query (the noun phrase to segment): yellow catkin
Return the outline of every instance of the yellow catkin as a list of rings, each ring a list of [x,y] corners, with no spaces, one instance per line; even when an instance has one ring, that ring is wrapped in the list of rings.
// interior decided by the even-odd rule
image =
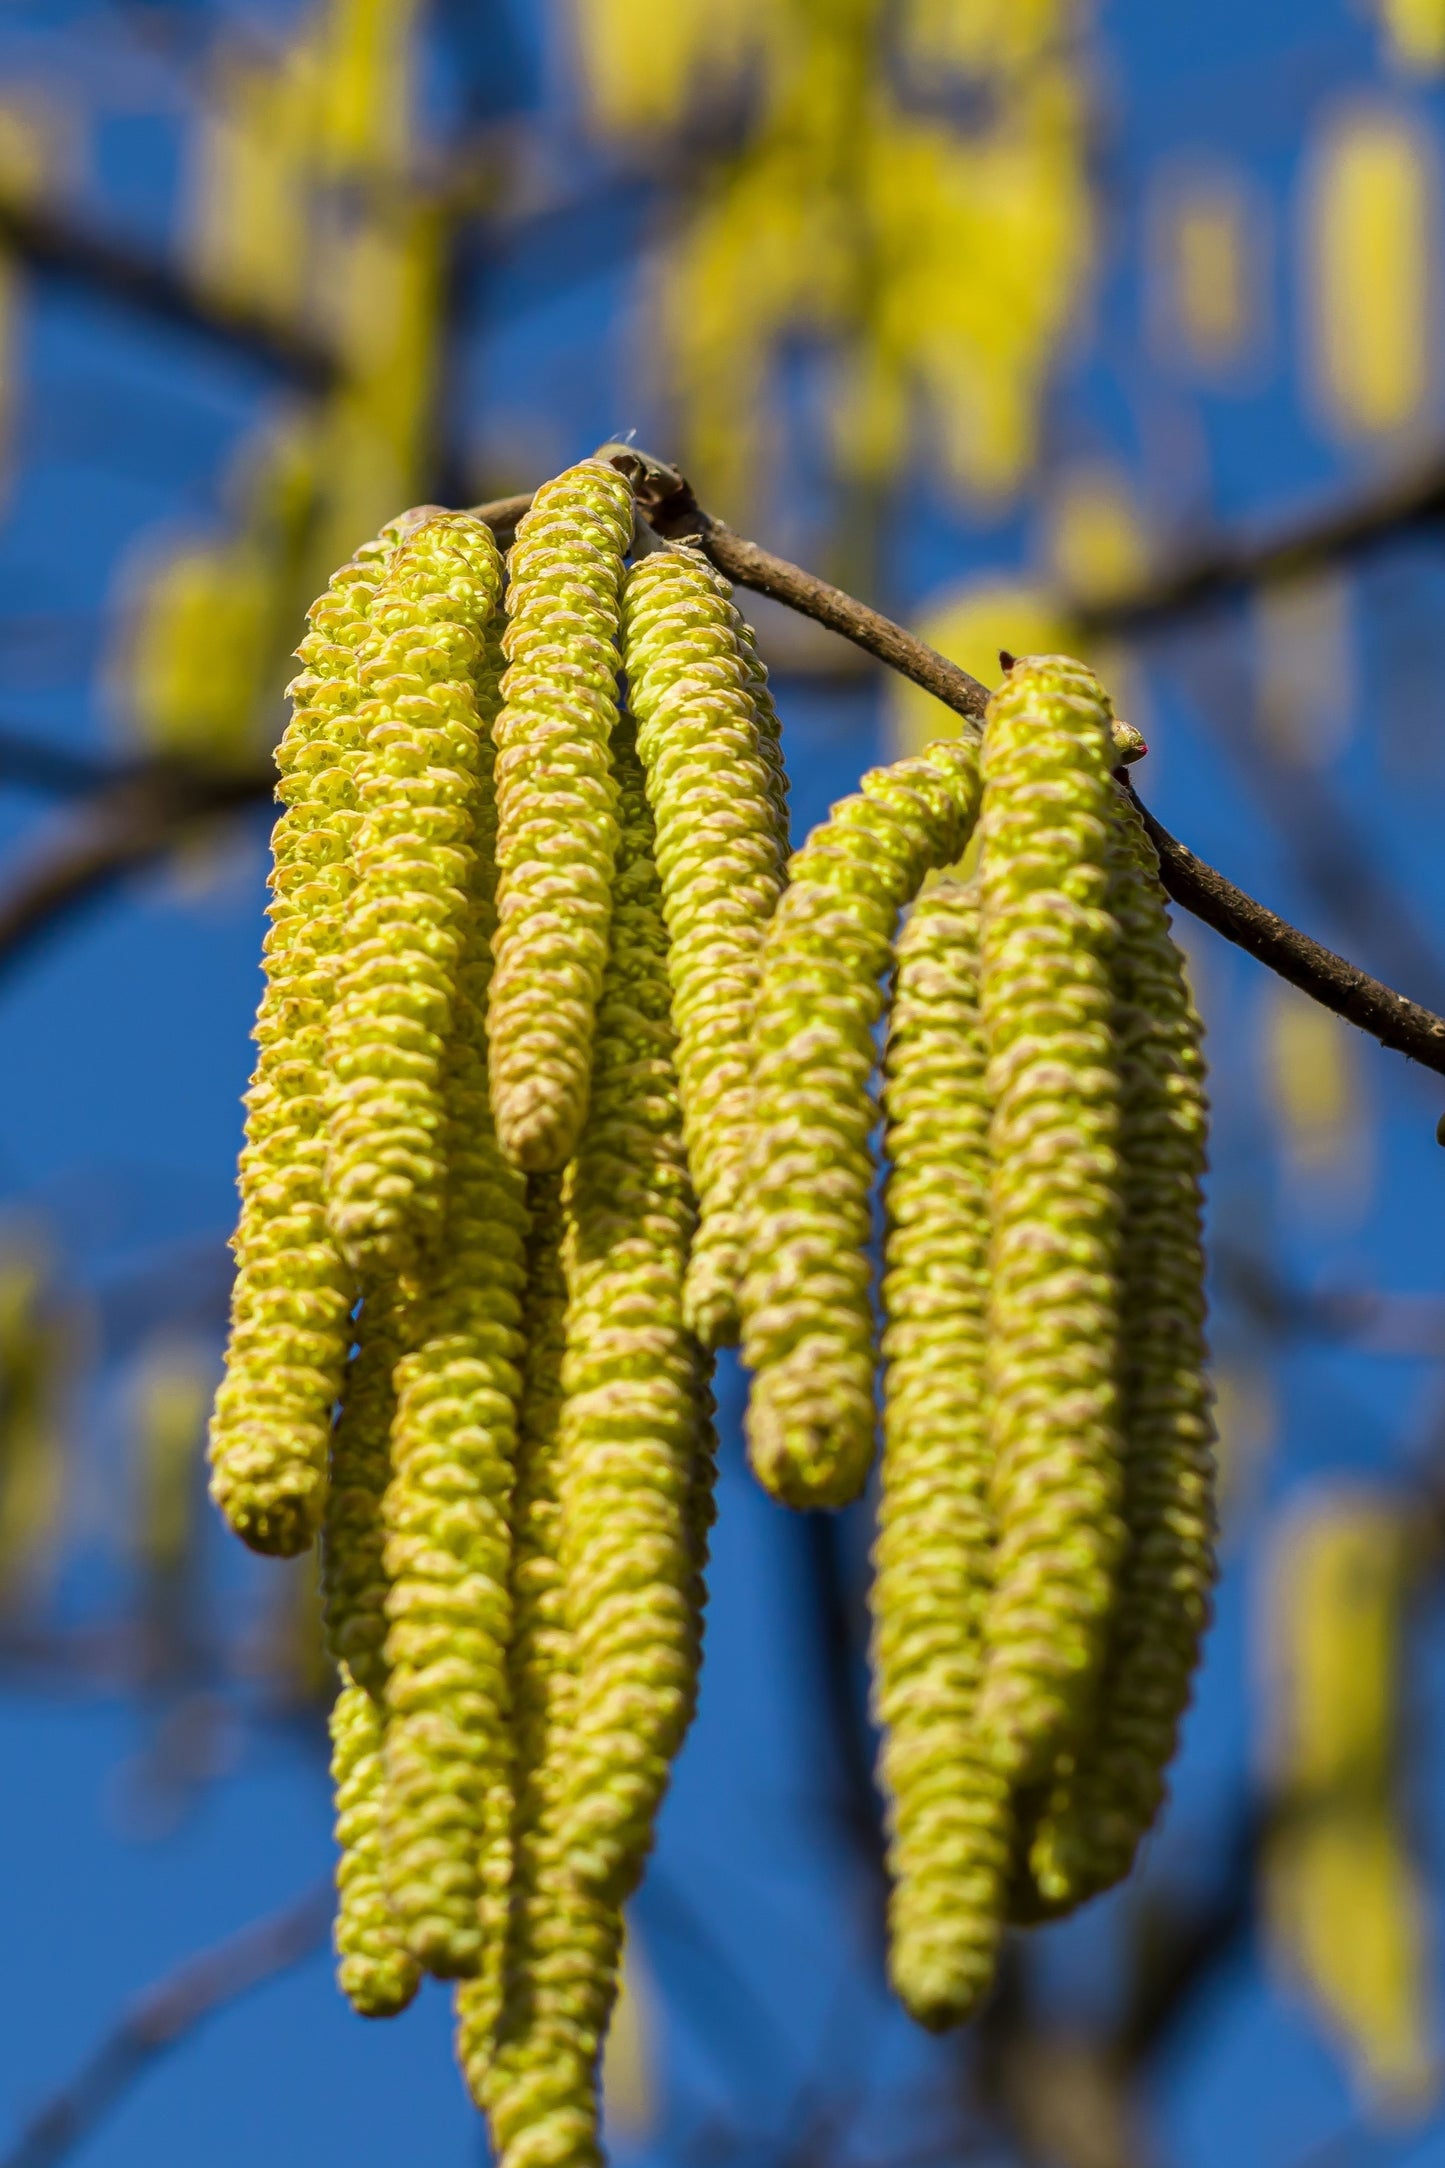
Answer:
[[[381,1812],[385,1711],[370,1693],[350,1680],[343,1668],[341,1688],[331,1714],[332,1776],[336,1805],[338,1915],[335,1930],[339,1984],[357,2013],[375,2019],[399,2014],[415,1997],[422,1973],[403,1943],[383,1897]]]
[[[484,1024],[495,914],[495,820],[491,744],[484,727],[477,756],[477,787],[467,903],[452,1003],[452,1032],[440,1079],[447,1197],[440,1249],[416,1305],[414,1343],[397,1364],[391,1481],[385,1500],[388,1637],[384,1872],[387,1898],[410,1949],[430,1971],[450,1978],[474,1972],[483,1958],[483,1898],[488,1830],[509,1818],[507,1645],[510,1637],[511,1501],[520,1374],[526,1212],[524,1179],[503,1158],[491,1123]],[[478,707],[484,724],[495,711],[501,658],[495,646],[479,672]]]
[[[260,1058],[248,1095],[247,1139],[240,1163],[241,1212],[234,1244],[238,1266],[226,1367],[211,1427],[212,1494],[236,1534],[257,1550],[287,1556],[307,1548],[322,1519],[332,1413],[347,1356],[355,1286],[326,1226],[325,1034],[336,991],[358,813],[358,772],[362,757],[358,651],[367,636],[375,588],[408,515],[339,572],[311,611],[298,656],[303,668],[289,689],[294,709],[277,754],[284,811],[273,834],[272,923],[265,945],[267,984],[255,1026]]]
[[[657,860],[670,945],[668,963],[688,1158],[699,1206],[699,1228],[687,1274],[684,1310],[690,1325],[709,1348],[735,1342],[743,1246],[743,1212],[750,1172],[751,1031],[763,937],[784,882],[785,856],[776,800],[777,770],[764,747],[753,680],[754,659],[741,645],[727,585],[695,551],[678,547],[649,554],[629,572],[623,599],[623,656],[657,836]]]
[[[421,1971],[406,1948],[383,1895],[381,1814],[387,1670],[382,1502],[389,1474],[389,1434],[395,1403],[393,1372],[406,1340],[406,1303],[375,1295],[367,1301],[358,1325],[359,1345],[348,1368],[331,1453],[331,1474],[322,1539],[322,1601],[327,1643],[342,1682],[331,1718],[332,1776],[336,1805],[338,1915],[335,1931],[339,1984],[358,2013],[372,2018],[394,2015],[412,2001]]]
[[[558,1458],[567,1293],[562,1251],[565,1221],[561,1175],[542,1175],[528,1182],[532,1216],[524,1320],[526,1350],[513,1513],[513,1636],[510,1655],[514,1797],[506,1932],[498,1964],[457,1989],[458,2055],[473,2098],[488,2116],[494,2157],[512,2168],[589,2168],[600,2161],[596,2072],[621,1945],[618,1908],[579,1887],[569,1872],[564,1841],[575,1675],[561,1552]]]
[[[498,806],[499,920],[489,1022],[493,1105],[499,1137],[510,1159],[531,1171],[560,1168],[575,1145],[586,1109],[596,1005],[606,960],[616,829],[616,793],[607,750],[617,711],[618,632],[623,559],[633,531],[631,487],[612,466],[588,460],[539,490],[510,551],[504,706],[496,724]]]
[[[1159,1809],[1209,1614],[1215,1570],[1213,1430],[1206,1374],[1204,1257],[1200,1209],[1208,1120],[1201,1027],[1171,933],[1155,855],[1137,810],[1121,796],[1115,811],[1110,907],[1121,928],[1115,973],[1125,1135],[1122,1382],[1125,1439],[1124,1512],[1128,1535],[1097,1723],[1058,1790],[1031,1848],[1031,1869],[1044,1899],[1074,1903],[1123,1878]]]
[[[972,2015],[992,1984],[1012,1851],[1010,1786],[984,1749],[974,1724],[993,1543],[983,1385],[989,1212],[988,1103],[978,1001],[979,914],[976,893],[949,882],[921,899],[900,936],[885,1067],[886,1242],[883,1283],[884,1443],[872,1606],[875,1710],[883,1731],[879,1767],[890,1815],[890,1978],[910,2013],[935,2030]]]
[[[988,1051],[992,1173],[987,1379],[999,1559],[985,1624],[988,1652],[978,1718],[1001,1767],[1023,1784],[1043,1778],[1091,1714],[1123,1540],[1119,1391],[1120,1083],[1111,969],[1118,928],[1107,910],[1113,751],[1108,700],[1088,670],[1063,658],[1028,658],[1014,666],[990,703],[983,747],[981,1012]]]
[[[489,530],[466,514],[439,514],[418,527],[392,558],[372,606],[372,631],[360,664],[366,752],[359,785],[363,816],[355,841],[355,879],[345,918],[345,956],[327,1036],[329,1090],[328,1219],[333,1235],[365,1285],[414,1267],[439,1238],[444,1201],[442,1065],[452,1018],[452,993],[468,916],[481,742],[474,676],[501,582],[501,563]]]
[[[683,1281],[695,1214],[685,1155],[669,1006],[668,943],[643,775],[625,718],[615,741],[621,829],[609,961],[598,1017],[590,1111],[567,1179],[567,1344],[561,1436],[562,1540],[577,1670],[566,1841],[576,1881],[621,1904],[638,1879],[671,1765],[694,1708],[700,1650],[694,1517],[700,1467],[713,1455],[705,1357],[682,1321]]]
[[[791,861],[790,881],[767,933],[753,1034],[755,1133],[747,1267],[742,1292],[742,1355],[753,1376],[747,1424],[753,1467],[771,1494],[796,1506],[841,1506],[859,1495],[866,1482],[874,1447],[874,1359],[868,1254],[873,1168],[869,1142],[877,1113],[869,1089],[882,988],[899,911],[931,871],[955,861],[972,831],[978,804],[978,744],[969,737],[937,743],[920,756],[869,773],[857,794],[840,802]]]

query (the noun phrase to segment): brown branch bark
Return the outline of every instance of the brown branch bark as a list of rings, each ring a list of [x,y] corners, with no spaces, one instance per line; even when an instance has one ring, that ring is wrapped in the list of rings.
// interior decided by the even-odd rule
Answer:
[[[767,594],[836,631],[910,679],[968,721],[978,722],[987,703],[987,688],[894,621],[733,532],[701,510],[687,481],[674,469],[627,445],[606,445],[599,452],[632,476],[641,508],[654,530],[665,538],[696,537],[714,564],[734,583]],[[1260,904],[1178,842],[1140,805],[1160,860],[1161,878],[1171,899],[1305,993],[1386,1046],[1445,1076],[1445,1018],[1393,990]],[[518,497],[475,508],[482,519],[515,524],[526,504]]]
[[[0,2161],[0,2168],[56,2168],[114,2103],[155,2060],[190,2034],[212,2014],[303,1961],[324,1943],[331,1919],[332,1895],[329,1880],[284,1908],[248,1926],[186,1962],[134,2000],[72,2078],[35,2115]]]

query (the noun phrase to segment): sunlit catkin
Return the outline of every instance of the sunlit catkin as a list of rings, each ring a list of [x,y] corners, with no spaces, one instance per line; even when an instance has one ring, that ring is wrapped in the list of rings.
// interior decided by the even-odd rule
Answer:
[[[988,1124],[984,1047],[978,1014],[978,906],[974,892],[945,883],[919,901],[899,939],[885,1066],[886,1241],[882,1291],[884,1378],[882,1478],[872,1597],[875,1710],[882,1728],[880,1773],[889,1808],[889,1967],[894,1986],[911,2014],[935,2030],[965,2020],[992,1984],[1012,1842],[1009,1785],[978,1739],[975,1717],[993,1542],[983,1388],[989,1205]]]
[[[1115,964],[1116,1020],[1123,1090],[1124,1176],[1122,1369],[1126,1543],[1098,1717],[1041,1825],[1030,1854],[1033,1875],[1045,1899],[1075,1901],[1122,1878],[1158,1812],[1208,1617],[1215,1570],[1213,1432],[1206,1374],[1204,1260],[1200,1203],[1208,1124],[1201,1028],[1172,936],[1153,849],[1134,804],[1121,795],[1115,813],[1110,908],[1121,929]]]
[[[561,1551],[558,1457],[567,1292],[563,1261],[562,1176],[542,1175],[529,1180],[528,1278],[523,1317],[526,1348],[513,1507],[513,1635],[510,1653],[514,1809],[510,1834],[510,1888],[503,1948],[478,1977],[457,1990],[458,2053],[472,2096],[488,2116],[494,2157],[509,2168],[584,2168],[600,2161],[596,2068],[611,2002],[621,1939],[619,1908],[579,1887],[569,1870],[564,1838],[575,1680],[573,1637],[568,1621]]]
[[[487,1086],[485,1018],[494,922],[492,747],[484,729],[479,752],[467,906],[453,997],[452,1031],[440,1080],[447,1193],[441,1243],[416,1305],[414,1343],[397,1364],[391,1481],[385,1500],[388,1637],[384,1872],[388,1902],[412,1952],[430,1971],[453,1978],[474,1972],[481,1960],[487,1839],[510,1799],[506,1651],[511,1629],[511,1501],[521,1360],[526,1214],[524,1178],[502,1157],[492,1125]],[[489,674],[484,653],[478,700],[484,722],[495,707],[500,654]]]
[[[419,527],[394,554],[372,606],[372,631],[360,664],[365,744],[359,787],[363,816],[355,842],[355,883],[346,909],[344,963],[328,1032],[329,1092],[328,1218],[332,1232],[364,1285],[412,1268],[439,1237],[445,1202],[442,1067],[452,1019],[453,992],[468,916],[481,739],[474,678],[501,583],[501,563],[489,530],[466,514],[440,514]]]
[[[617,712],[618,632],[623,559],[632,537],[631,487],[612,466],[588,460],[538,490],[510,552],[504,705],[496,724],[498,811],[499,918],[489,1016],[492,1098],[499,1138],[513,1163],[530,1170],[558,1169],[573,1150],[586,1109],[594,1023],[606,959],[616,828],[616,792],[607,751]]]
[[[643,776],[625,718],[614,741],[619,787],[620,836],[609,961],[598,1016],[590,1109],[566,1183],[568,1315],[560,1455],[563,1556],[577,1670],[566,1838],[570,1870],[578,1883],[619,1903],[632,1891],[650,1843],[653,1818],[694,1705],[699,1655],[694,1507],[699,1465],[712,1453],[705,1359],[682,1320],[683,1280],[695,1213],[682,1135],[667,968],[667,932]]]
[[[384,1778],[386,1581],[383,1551],[382,1502],[389,1475],[389,1434],[395,1406],[393,1371],[406,1342],[406,1300],[378,1294],[368,1299],[358,1324],[359,1343],[344,1380],[341,1413],[333,1436],[329,1486],[322,1535],[322,1600],[327,1643],[342,1682],[331,1717],[332,1773],[336,1810],[338,1912],[335,1929],[339,1984],[360,2015],[391,2016],[411,2002],[421,1975],[384,1900],[381,1811]]]
[[[754,1132],[747,1267],[742,1292],[743,1356],[753,1376],[747,1423],[753,1467],[769,1492],[795,1506],[840,1506],[859,1495],[867,1479],[874,1446],[873,1337],[867,1257],[873,1165],[868,1144],[877,1113],[869,1088],[886,971],[900,907],[915,895],[928,872],[956,860],[975,823],[979,789],[977,740],[961,737],[864,776],[860,792],[840,802],[792,859],[790,880],[766,935],[754,1028]]]
[[[1000,1767],[1021,1783],[1045,1776],[1091,1714],[1123,1538],[1119,1391],[1120,1083],[1111,973],[1118,928],[1107,910],[1113,754],[1108,700],[1088,670],[1063,658],[1028,658],[1014,666],[990,702],[983,747],[981,1004],[992,1106],[990,1286],[986,1370],[999,1550],[985,1627],[988,1652],[978,1718]]]
[[[326,1226],[326,1030],[336,991],[359,802],[357,789],[362,741],[357,650],[369,633],[369,610],[393,543],[387,537],[339,572],[313,608],[298,655],[303,668],[289,689],[294,710],[277,754],[284,811],[273,832],[272,923],[265,945],[267,982],[255,1028],[260,1057],[248,1096],[247,1140],[240,1161],[241,1212],[234,1244],[238,1266],[226,1367],[211,1427],[212,1494],[234,1531],[255,1549],[287,1556],[306,1548],[320,1526],[332,1416],[350,1341],[353,1278]]]
[[[678,547],[648,554],[628,574],[623,601],[623,656],[656,833],[656,855],[669,940],[668,963],[688,1159],[698,1199],[699,1228],[687,1274],[684,1314],[709,1347],[735,1342],[745,1199],[750,1170],[751,1030],[763,936],[784,882],[785,856],[776,800],[776,770],[763,745],[751,657],[742,647],[725,583],[695,551]]]

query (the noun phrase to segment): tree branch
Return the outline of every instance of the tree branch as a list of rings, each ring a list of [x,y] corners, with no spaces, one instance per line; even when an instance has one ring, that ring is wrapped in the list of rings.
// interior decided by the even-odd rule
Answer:
[[[605,445],[598,453],[632,475],[639,504],[653,529],[666,539],[696,538],[716,567],[737,584],[768,595],[839,633],[911,680],[970,722],[981,719],[989,696],[980,683],[894,621],[726,528],[700,509],[690,486],[677,470],[628,445]],[[1445,1019],[1391,989],[1258,903],[1178,842],[1140,805],[1159,859],[1162,883],[1175,902],[1324,1006],[1391,1048],[1445,1076]],[[477,516],[499,526],[515,524],[526,504],[516,497],[476,508]]]
[[[220,2009],[310,1957],[326,1940],[332,1913],[332,1894],[329,1880],[286,1907],[250,1925],[189,1960],[136,1998],[68,2083],[41,2107],[0,2162],[0,2168],[51,2168],[66,2157],[112,2105],[152,2063]]]

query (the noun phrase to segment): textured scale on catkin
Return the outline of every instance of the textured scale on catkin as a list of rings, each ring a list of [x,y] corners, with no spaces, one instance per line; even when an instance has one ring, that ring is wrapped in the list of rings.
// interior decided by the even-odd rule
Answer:
[[[656,550],[632,568],[623,591],[623,656],[656,833],[656,855],[668,935],[667,962],[689,1164],[699,1203],[699,1226],[688,1268],[685,1307],[688,1323],[709,1348],[735,1342],[750,1153],[751,1033],[763,937],[784,884],[785,851],[776,798],[776,771],[760,726],[753,656],[741,643],[727,586],[695,550]]]
[[[976,1709],[994,1544],[983,1384],[989,1215],[988,1100],[978,1002],[979,909],[975,891],[945,881],[919,900],[899,939],[885,1065],[885,1186],[883,1454],[872,1593],[874,1706],[881,1728],[880,1777],[888,1804],[890,1976],[909,2012],[934,2030],[961,2022],[974,2012],[992,1984],[1013,1840],[1010,1788],[978,1737]]]
[[[930,872],[956,860],[974,826],[979,793],[977,742],[963,737],[866,775],[859,793],[838,803],[791,861],[789,884],[767,931],[754,1025],[754,1139],[747,1263],[742,1289],[742,1357],[753,1374],[747,1419],[752,1465],[765,1489],[794,1506],[840,1506],[859,1496],[866,1482],[874,1450],[874,1353],[867,1250],[871,1227],[874,1040],[898,914]]]
[[[1113,753],[1108,700],[1089,671],[1065,658],[1029,658],[1015,665],[990,702],[983,741],[981,1012],[988,1055],[992,1176],[987,1384],[999,1556],[986,1619],[987,1658],[978,1718],[1001,1767],[1021,1784],[1043,1779],[1091,1718],[1123,1540],[1119,1390],[1121,1184],[1119,1059],[1113,1024],[1112,960],[1119,930],[1107,907]]]
[[[562,1167],[575,1145],[586,1109],[595,1014],[605,968],[616,841],[616,792],[607,749],[617,713],[618,633],[623,560],[633,532],[631,487],[613,467],[588,460],[541,488],[519,526],[510,558],[504,704],[495,727],[497,751],[499,914],[489,1018],[492,1103],[501,1144],[516,1165],[534,1172]]]
[[[1200,1210],[1208,1118],[1201,1026],[1172,934],[1153,849],[1133,802],[1121,794],[1114,810],[1110,906],[1120,926],[1115,979],[1127,1154],[1124,1167],[1123,1308],[1129,1324],[1123,1341],[1124,1511],[1127,1536],[1098,1719],[1056,1787],[1030,1849],[1032,1878],[1051,1905],[1075,1904],[1122,1879],[1159,1811],[1205,1629],[1216,1570],[1213,1433],[1206,1369],[1204,1255]]]
[[[326,1225],[325,1036],[342,960],[344,915],[351,888],[363,733],[358,655],[369,636],[373,596],[409,514],[339,571],[309,613],[307,633],[297,652],[302,668],[288,690],[294,709],[277,752],[278,796],[286,808],[273,833],[271,926],[265,945],[267,981],[255,1027],[259,1061],[247,1097],[247,1134],[239,1170],[241,1209],[234,1246],[238,1267],[225,1372],[210,1430],[211,1492],[235,1533],[256,1550],[289,1556],[309,1546],[323,1516],[332,1415],[350,1344],[355,1282]]]

